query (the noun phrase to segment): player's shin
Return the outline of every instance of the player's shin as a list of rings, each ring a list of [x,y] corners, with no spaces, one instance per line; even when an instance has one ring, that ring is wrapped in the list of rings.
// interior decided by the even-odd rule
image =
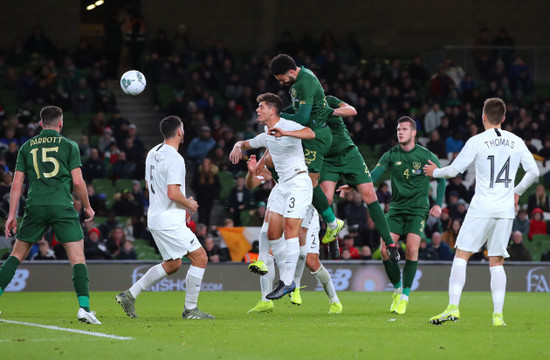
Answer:
[[[503,311],[503,306],[505,298],[506,284],[507,280],[505,272],[503,266],[494,266],[490,267],[491,279],[491,283],[490,283],[492,295],[494,306],[494,313],[501,314]]]
[[[266,258],[265,262],[268,268],[268,273],[264,275],[260,276],[260,285],[262,297],[262,301],[270,301],[265,296],[270,293],[273,289],[273,283],[275,276],[275,271],[274,260],[273,256],[268,254]]]
[[[3,264],[0,268],[0,295],[1,295],[12,279],[15,274],[17,268],[20,264],[20,261],[14,256],[10,256]]]
[[[403,293],[402,298],[408,299],[409,294],[413,284],[418,265],[418,261],[416,261],[406,260],[405,265],[403,271]]]
[[[191,265],[187,273],[186,280],[185,310],[191,310],[197,307],[197,303],[202,283],[202,280],[205,272],[205,268],[201,268]]]
[[[90,312],[89,289],[89,280],[87,268],[85,264],[80,263],[74,265],[72,271],[72,279],[74,288],[78,299],[79,307],[83,308],[85,311]]]
[[[296,284],[296,288],[300,288],[301,283],[301,279],[304,269],[306,261],[307,254],[307,250],[305,244],[304,246],[300,246],[299,255],[294,276],[294,280]]]
[[[129,290],[134,299],[135,299],[139,296],[141,292],[146,290],[155,285],[163,279],[167,277],[167,273],[162,266],[162,264],[157,264],[149,269],[144,276],[139,279]]]
[[[316,278],[322,285],[326,294],[329,299],[329,302],[332,303],[340,302],[335,289],[330,275],[326,268],[322,264],[319,269],[312,273]]]
[[[452,266],[449,281],[449,305],[454,305],[458,306],[460,301],[461,294],[465,283],[466,277],[466,273],[467,261],[461,258],[455,256]]]
[[[401,287],[401,275],[399,265],[389,260],[383,260],[383,264],[387,275],[394,288],[397,289]]]
[[[287,286],[291,284],[296,270],[298,259],[300,255],[300,250],[299,241],[298,237],[294,237],[296,238],[285,239],[286,247],[286,261],[285,272],[284,276],[281,276],[281,279]]]
[[[336,218],[332,209],[329,204],[328,200],[325,194],[322,190],[320,185],[319,185],[313,189],[313,198],[312,203],[315,208],[319,213],[325,222],[331,229],[335,229],[337,227]]]
[[[282,280],[284,274],[286,271],[286,243],[283,237],[276,240],[269,240],[269,244],[270,244],[275,262],[279,270],[279,276]]]
[[[369,214],[373,221],[375,225],[376,229],[382,238],[386,245],[394,244],[392,239],[387,221],[383,211],[377,200],[367,205],[369,212]]]

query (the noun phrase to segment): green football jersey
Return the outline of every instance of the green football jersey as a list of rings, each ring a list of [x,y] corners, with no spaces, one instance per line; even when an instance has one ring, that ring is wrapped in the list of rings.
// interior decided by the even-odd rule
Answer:
[[[32,138],[22,145],[18,153],[15,170],[24,173],[29,182],[29,188],[26,202],[26,206],[60,205],[65,206],[72,206],[72,191],[73,187],[71,171],[81,166],[80,152],[77,143],[61,135],[56,130],[45,129],[38,135]]]
[[[331,116],[327,119],[327,123],[331,131],[333,136],[332,145],[327,157],[329,157],[343,154],[356,146],[350,136],[346,126],[343,120],[340,116]],[[326,98],[328,105],[333,109],[338,108],[343,101],[333,96],[328,95]]]
[[[417,211],[424,212],[429,210],[429,200],[430,178],[423,173],[423,168],[430,159],[440,168],[439,159],[429,150],[417,144],[411,151],[407,152],[402,149],[400,145],[395,146],[385,153],[380,159],[373,173],[380,173],[376,168],[380,168],[384,173],[389,167],[392,191],[392,197],[390,201],[390,208],[397,210],[406,210],[412,213]]]
[[[292,101],[292,108],[295,114],[297,113],[301,105],[307,104],[312,106],[311,114],[308,122],[304,125],[314,130],[321,127],[325,126],[328,118],[332,115],[333,109],[328,106],[325,96],[324,90],[318,79],[313,72],[301,66],[301,69],[294,84],[290,87],[290,93]],[[284,114],[280,115],[284,118]]]

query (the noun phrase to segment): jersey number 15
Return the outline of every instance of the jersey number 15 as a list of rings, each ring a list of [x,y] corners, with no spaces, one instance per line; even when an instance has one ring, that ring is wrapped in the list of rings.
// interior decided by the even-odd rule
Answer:
[[[38,151],[41,150],[41,161],[44,165],[44,163],[52,163],[54,168],[51,172],[45,172],[41,175],[45,178],[49,178],[54,177],[59,173],[60,165],[58,161],[55,157],[49,156],[48,157],[48,153],[52,152],[57,153],[59,149],[58,147],[52,147],[48,148],[35,148],[29,152],[32,154],[33,165],[36,175],[37,179],[41,179],[41,176],[38,165]]]

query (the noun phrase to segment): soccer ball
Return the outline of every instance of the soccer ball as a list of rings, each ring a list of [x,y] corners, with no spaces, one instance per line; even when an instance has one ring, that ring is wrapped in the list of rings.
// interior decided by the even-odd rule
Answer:
[[[134,96],[140,94],[145,88],[146,84],[146,80],[144,75],[140,72],[136,70],[129,70],[123,74],[120,80],[120,85],[123,92],[129,95],[133,95]]]

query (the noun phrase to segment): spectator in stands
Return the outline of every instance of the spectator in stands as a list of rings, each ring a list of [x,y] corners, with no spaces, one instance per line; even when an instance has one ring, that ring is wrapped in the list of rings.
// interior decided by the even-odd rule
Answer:
[[[234,222],[234,226],[241,226],[241,212],[245,211],[249,208],[252,197],[250,192],[245,186],[245,179],[242,175],[237,178],[237,184],[231,189],[228,200],[228,207],[231,214]]]
[[[446,98],[450,91],[454,87],[454,83],[453,79],[446,74],[446,68],[444,65],[440,65],[437,73],[432,78],[430,83],[430,87],[429,91],[431,96],[437,99],[442,99]]]
[[[544,212],[539,208],[535,208],[531,213],[531,218],[529,227],[528,240],[532,240],[534,235],[541,234],[547,234],[547,225],[543,218]]]
[[[359,260],[361,257],[358,250],[354,245],[354,239],[353,237],[349,235],[345,235],[343,240],[344,244],[340,251],[342,259],[343,257],[342,253],[346,250],[349,251],[350,257],[350,259],[355,260]]]
[[[530,196],[528,200],[528,204],[527,211],[532,213],[535,208],[538,208],[544,212],[550,212],[550,202],[549,197],[546,193],[545,186],[542,184],[538,184],[536,187],[535,193]]]
[[[208,261],[210,262],[217,263],[227,261],[227,260],[224,253],[220,248],[219,246],[215,244],[212,236],[206,236],[205,240],[204,241],[204,247],[206,251],[208,257]]]
[[[102,193],[96,194],[95,189],[92,183],[87,183],[87,189],[90,205],[95,212],[96,216],[106,216],[107,212],[106,205],[106,195]]]
[[[550,160],[550,135],[546,135],[544,138],[543,144],[543,148],[538,152],[539,155],[544,158],[543,163],[544,167]]]
[[[360,237],[362,241],[363,245],[368,245],[372,249],[377,249],[380,245],[380,236],[376,229],[374,222],[369,215],[367,218],[367,225],[365,229],[361,233]],[[354,232],[358,234],[358,226],[353,227],[349,227],[350,235],[354,236]],[[359,244],[358,239],[358,235],[355,239],[354,243]]]
[[[122,226],[122,225],[118,223],[115,212],[112,210],[108,213],[106,221],[103,223],[98,225],[99,231],[100,229],[101,234],[110,234],[118,225]]]
[[[132,162],[128,161],[127,160],[125,151],[120,151],[118,154],[116,163],[113,164],[111,177],[113,180],[124,179],[130,179],[134,178],[135,169],[137,164]]]
[[[117,225],[109,234],[106,244],[106,246],[110,254],[115,258],[119,256],[123,243],[126,240],[122,225]]]
[[[433,248],[437,254],[438,260],[446,261],[454,259],[453,258],[453,253],[450,247],[447,243],[442,241],[442,238],[440,233],[435,231],[432,235],[431,241],[433,245]]]
[[[517,216],[514,218],[512,230],[513,232],[518,231],[527,236],[529,233],[529,228],[530,224],[529,220],[527,216],[527,211],[524,209],[520,208],[518,211]]]
[[[111,128],[107,126],[104,130],[103,133],[98,140],[97,145],[97,147],[101,153],[103,153],[107,150],[110,143],[114,141],[116,141],[112,134],[113,134],[113,132]]]
[[[464,141],[460,138],[461,136],[458,130],[453,130],[447,138],[446,141],[446,149],[447,153],[459,153],[462,149],[464,145]]]
[[[80,140],[79,147],[81,159],[83,161],[87,160],[90,156],[91,148],[89,141],[89,137],[86,135],[82,135]]]
[[[132,194],[130,189],[125,188],[121,192],[114,195],[114,202],[112,206],[112,210],[119,216],[141,216],[142,214],[141,208],[139,204],[135,200]]]
[[[167,35],[165,29],[159,29],[157,32],[156,37],[151,43],[149,51],[157,53],[161,58],[165,58],[169,57],[172,53],[172,45],[168,39],[167,40]]]
[[[137,255],[135,249],[134,249],[132,241],[128,240],[124,240],[121,245],[120,250],[117,256],[118,261],[119,260],[137,260]]]
[[[77,86],[72,93],[71,98],[72,107],[73,111],[77,114],[81,114],[90,113],[92,109],[94,98],[90,88],[87,84],[87,80],[84,78],[79,78]]]
[[[84,179],[89,183],[96,179],[105,178],[106,174],[106,168],[105,164],[99,157],[99,151],[95,148],[90,149],[90,157],[84,162],[82,170]]]
[[[193,139],[189,145],[187,152],[189,157],[193,162],[197,166],[199,166],[203,159],[207,156],[209,151],[215,146],[215,140],[211,136],[211,129],[207,126],[202,126],[200,136]]]
[[[532,261],[532,257],[529,251],[523,243],[523,235],[520,231],[516,231],[512,233],[512,238],[510,243],[507,248],[507,252],[508,252],[510,256],[506,261]]]
[[[431,132],[430,136],[430,140],[427,145],[428,150],[429,150],[435,154],[439,159],[447,159],[446,145],[441,139],[441,138],[438,131],[436,130],[435,130]]]
[[[458,219],[462,222],[463,222],[466,215],[467,209],[467,204],[465,200],[463,199],[459,199],[457,203],[457,208],[455,217],[452,219]]]
[[[265,216],[266,210],[266,203],[263,201],[261,201],[257,203],[257,208],[250,211],[250,216],[248,224],[248,226],[257,226],[261,227],[263,224]]]
[[[458,192],[454,191],[450,191],[448,195],[449,195],[447,201],[446,199],[447,206],[448,212],[449,210],[449,215],[451,219],[456,219],[458,216],[458,205],[459,197]]]
[[[457,237],[462,224],[460,220],[456,219],[454,219],[450,228],[445,231],[442,235],[442,240],[452,248],[456,247],[455,246]]]
[[[216,201],[219,197],[221,186],[218,174],[219,171],[217,166],[212,164],[211,160],[208,158],[204,158],[201,164],[196,171],[191,184],[191,187],[196,195],[196,199],[199,204],[199,222],[205,224],[207,227],[210,226],[210,219],[215,199]]]
[[[342,249],[341,252],[340,259],[343,260],[351,260],[351,255],[349,249]]]
[[[389,189],[387,182],[382,182],[376,191],[376,195],[379,203],[383,204],[387,204],[390,202],[392,195]]]
[[[372,258],[372,251],[370,247],[371,246],[365,245],[361,248],[361,252],[360,256],[361,260],[371,260]]]
[[[50,247],[50,245],[47,240],[43,237],[38,243],[39,249],[38,247],[38,252],[34,254],[31,258],[31,261],[40,260],[56,260],[56,257],[53,250]]]
[[[361,233],[366,227],[367,217],[367,208],[364,204],[360,193],[356,191],[353,191],[353,199],[351,203],[347,205],[344,211],[348,226],[358,225],[358,229]]]
[[[426,134],[428,134],[437,129],[441,124],[441,120],[445,114],[441,109],[439,103],[434,103],[430,109],[426,114],[424,118],[424,130]]]
[[[108,260],[113,259],[111,255],[108,251],[103,239],[101,238],[101,234],[99,229],[94,227],[88,231],[88,236],[85,240],[84,249],[84,253],[87,260]]]
[[[439,260],[438,255],[436,251],[433,247],[433,243],[428,243],[425,238],[422,238],[419,246],[418,255],[418,260]]]

